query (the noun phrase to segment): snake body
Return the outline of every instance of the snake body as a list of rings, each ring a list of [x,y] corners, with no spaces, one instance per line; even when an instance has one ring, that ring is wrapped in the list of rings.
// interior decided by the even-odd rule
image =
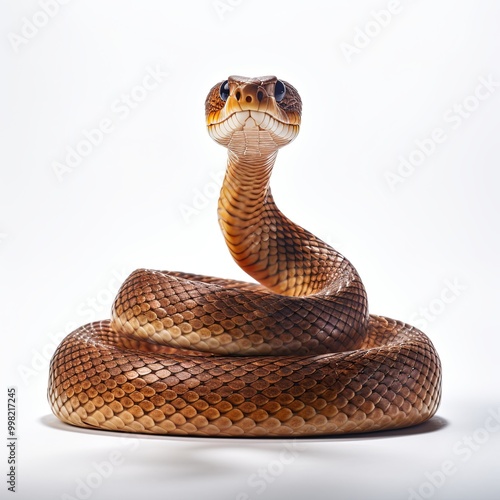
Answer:
[[[185,273],[140,269],[132,273],[122,285],[113,304],[111,319],[82,326],[62,340],[50,364],[48,397],[53,413],[62,421],[81,427],[141,433],[217,436],[300,436],[352,433],[399,428],[424,422],[437,411],[441,394],[441,368],[438,354],[426,334],[403,322],[369,314],[366,293],[360,277],[350,262],[327,244],[285,217],[275,204],[269,185],[278,150],[293,140],[299,131],[302,103],[295,87],[272,76],[255,78],[233,76],[211,88],[205,103],[207,125],[210,136],[228,149],[228,164],[218,204],[219,222],[231,256],[258,284]]]

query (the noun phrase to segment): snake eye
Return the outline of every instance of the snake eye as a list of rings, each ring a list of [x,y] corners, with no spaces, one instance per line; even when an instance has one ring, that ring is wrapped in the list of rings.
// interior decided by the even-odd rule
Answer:
[[[229,87],[228,80],[225,80],[221,85],[219,89],[220,98],[224,101],[227,101],[228,98],[230,93]]]
[[[277,80],[275,86],[275,98],[277,102],[281,102],[283,99],[286,93],[286,88],[283,82],[279,80]]]

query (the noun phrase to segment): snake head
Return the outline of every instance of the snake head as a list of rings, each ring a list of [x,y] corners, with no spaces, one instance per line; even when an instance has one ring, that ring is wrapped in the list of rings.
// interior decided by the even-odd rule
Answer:
[[[270,154],[292,141],[298,134],[300,124],[302,103],[298,92],[292,85],[273,76],[250,78],[239,76],[231,76],[226,80],[218,83],[212,87],[206,99],[205,106],[207,126],[210,136],[217,142],[237,154],[244,155],[258,154],[256,155]]]

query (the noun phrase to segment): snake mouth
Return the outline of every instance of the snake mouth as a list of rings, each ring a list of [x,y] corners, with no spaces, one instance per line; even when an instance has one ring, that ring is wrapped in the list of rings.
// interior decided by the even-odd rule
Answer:
[[[301,104],[296,91],[291,85],[279,80],[274,76],[255,78],[249,78],[236,76],[230,76],[228,80],[214,86],[207,97],[206,106],[206,118],[209,135],[217,142],[232,151],[239,154],[269,154],[289,143],[297,136],[299,130],[301,113]]]
[[[234,112],[220,121],[214,123],[208,124],[208,131],[211,137],[220,144],[237,153],[244,154],[249,154],[253,152],[263,154],[280,148],[294,140],[298,133],[299,129],[299,125],[283,121],[266,112],[251,110]]]

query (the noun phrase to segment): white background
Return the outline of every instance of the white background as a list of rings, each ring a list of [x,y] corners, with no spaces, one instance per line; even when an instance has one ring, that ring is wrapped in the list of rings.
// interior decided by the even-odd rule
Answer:
[[[44,16],[37,1],[3,0],[0,10],[1,110],[0,253],[3,409],[0,435],[6,434],[6,387],[18,386],[18,498],[167,499],[315,499],[498,498],[500,483],[498,472],[500,394],[498,387],[498,255],[500,86],[478,90],[482,100],[473,98],[481,79],[500,83],[499,31],[500,5],[497,1],[420,0],[330,1],[199,0],[190,2],[73,0]],[[284,213],[342,251],[355,264],[367,287],[371,311],[415,323],[430,335],[442,358],[444,372],[443,401],[435,419],[417,429],[356,437],[309,439],[294,442],[274,440],[147,438],[77,430],[61,424],[51,415],[46,399],[48,361],[61,337],[82,323],[106,317],[120,281],[136,267],[182,270],[243,279],[225,247],[216,222],[217,180],[225,165],[225,150],[210,140],[204,126],[204,99],[211,86],[231,74],[256,75],[275,74],[298,87],[304,102],[303,127],[297,140],[280,153],[272,182],[274,195]],[[86,134],[107,119],[111,129],[77,166],[57,177],[53,163],[65,163],[69,148],[81,147]],[[401,155],[407,159],[436,128],[442,129],[441,143],[428,146],[430,155],[412,154],[421,163],[391,190],[386,174],[397,173]],[[139,87],[149,70],[157,70],[157,85],[144,92]],[[140,100],[127,108],[119,101],[130,92]],[[390,7],[396,12],[377,21],[372,14]],[[5,446],[0,458],[3,479],[8,465]],[[2,479],[1,498],[15,498]],[[457,105],[469,107],[460,119]],[[101,463],[113,459],[112,471]],[[26,27],[35,20],[41,27]]]

